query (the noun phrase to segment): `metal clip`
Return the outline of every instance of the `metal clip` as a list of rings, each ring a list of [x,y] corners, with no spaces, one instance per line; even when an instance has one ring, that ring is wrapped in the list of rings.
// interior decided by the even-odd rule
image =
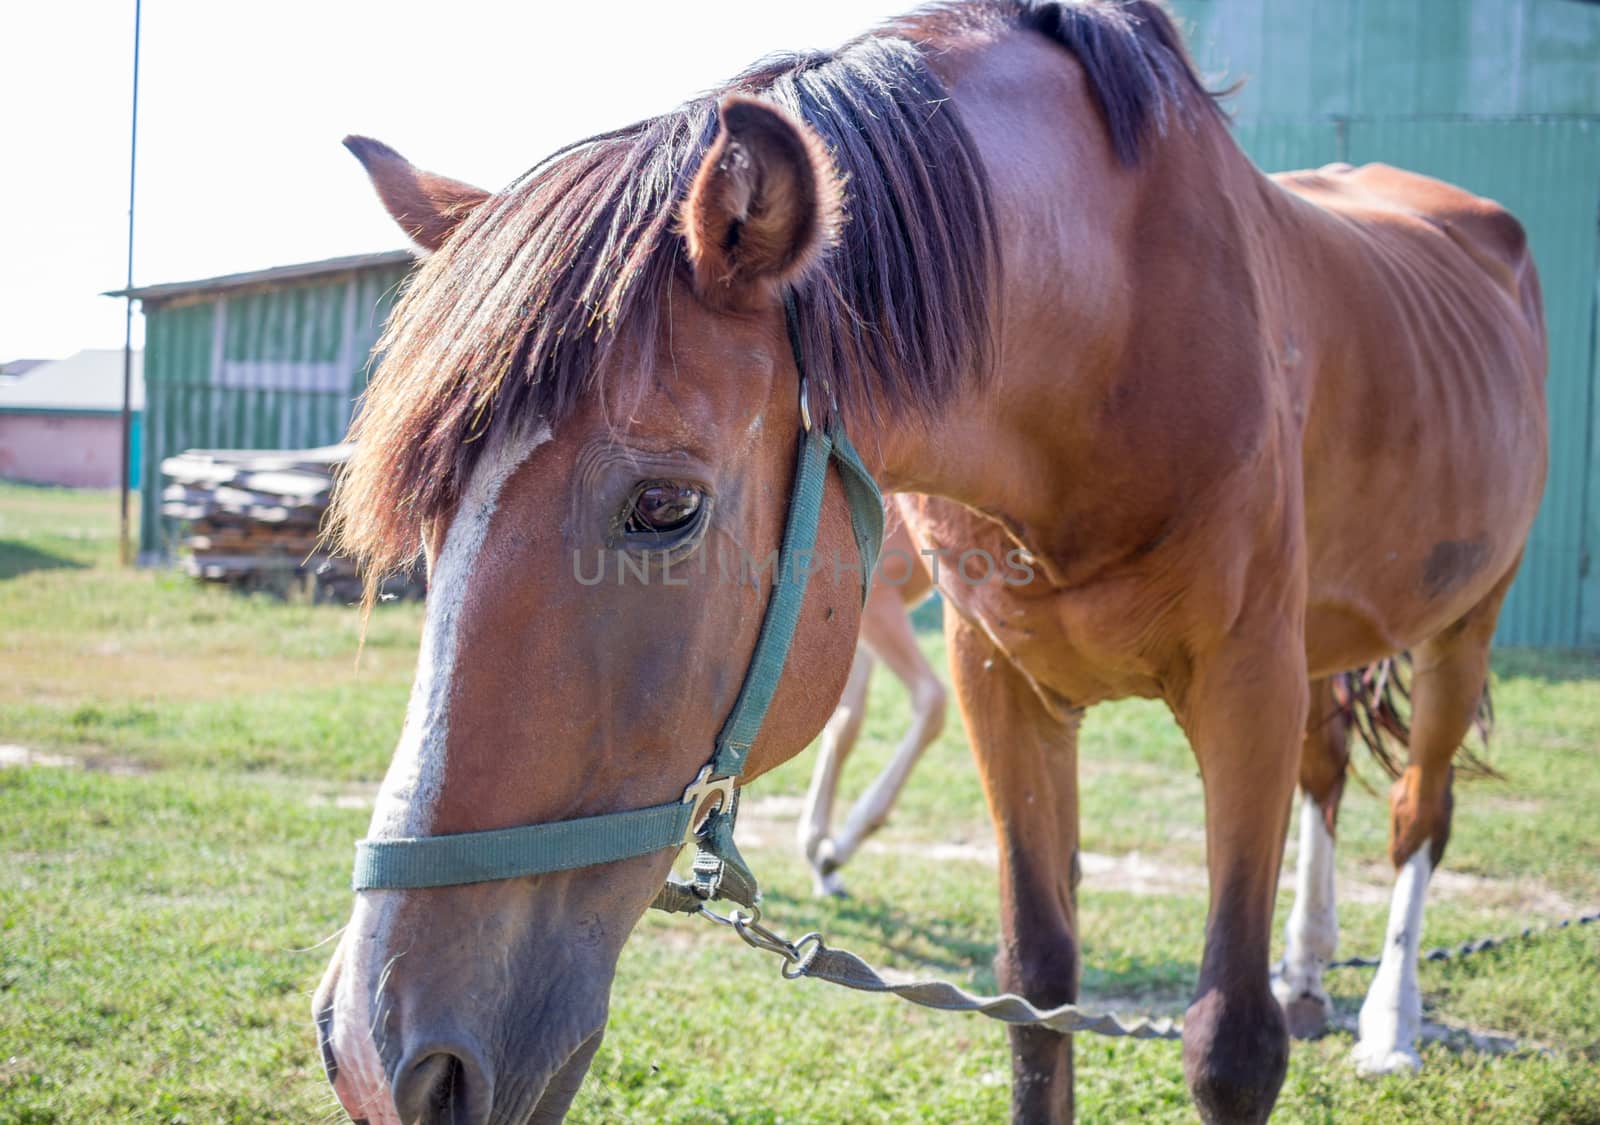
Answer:
[[[801,375],[799,389],[799,406],[803,430],[809,433],[813,427],[812,417],[809,405],[809,381],[807,376]]]
[[[785,963],[781,966],[782,975],[790,980],[805,975],[812,961],[824,948],[821,933],[813,931],[792,942],[762,924],[760,908],[736,909],[729,915],[721,915],[703,904],[698,911],[710,920],[732,928],[744,942],[754,948],[779,955]]]
[[[682,843],[686,844],[694,842],[714,814],[731,808],[738,778],[730,776],[713,777],[713,766],[707,763],[699,772],[696,778],[685,790],[681,803],[691,806],[693,810]],[[709,801],[709,797],[716,797],[715,802]]]

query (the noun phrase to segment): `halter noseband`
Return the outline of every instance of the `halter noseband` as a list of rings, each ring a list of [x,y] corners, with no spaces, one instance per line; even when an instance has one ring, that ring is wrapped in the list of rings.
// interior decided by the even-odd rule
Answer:
[[[364,839],[356,843],[353,890],[408,889],[493,881],[595,866],[695,842],[698,846],[691,882],[668,881],[653,905],[666,910],[693,911],[712,898],[724,898],[752,907],[760,896],[756,880],[733,843],[740,777],[782,676],[805,597],[820,520],[827,469],[831,460],[839,467],[860,560],[865,598],[883,538],[882,494],[848,440],[835,409],[826,428],[813,426],[797,310],[792,294],[785,299],[786,326],[800,380],[799,401],[802,429],[797,467],[774,582],[751,661],[736,700],[715,741],[713,753],[677,802],[584,818],[485,831],[427,837]]]

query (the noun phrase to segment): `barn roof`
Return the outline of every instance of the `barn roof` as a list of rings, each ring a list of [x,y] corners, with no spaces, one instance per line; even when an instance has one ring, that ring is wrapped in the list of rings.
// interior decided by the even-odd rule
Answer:
[[[416,260],[413,251],[403,249],[391,251],[333,258],[310,262],[293,264],[202,279],[128,288],[105,292],[105,296],[137,298],[147,302],[156,302],[260,286],[302,281],[323,276],[397,265],[410,265]]]
[[[0,381],[0,413],[15,411],[42,412],[77,412],[100,413],[120,411],[122,403],[123,356],[122,349],[87,349],[65,359],[43,363],[14,378]],[[135,350],[133,356],[132,409],[141,411],[144,403],[141,353]]]

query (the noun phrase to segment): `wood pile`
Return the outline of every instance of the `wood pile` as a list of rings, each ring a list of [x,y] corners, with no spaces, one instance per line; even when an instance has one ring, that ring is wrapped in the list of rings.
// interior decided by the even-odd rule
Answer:
[[[224,583],[246,590],[264,590],[286,596],[297,590],[309,591],[316,600],[355,601],[362,593],[354,562],[319,549],[319,527],[328,507],[335,471],[348,459],[353,446],[339,445],[305,451],[191,450],[164,460],[163,516],[183,523],[184,567],[190,575],[204,581]],[[385,594],[421,597],[422,583],[417,575],[386,584]]]

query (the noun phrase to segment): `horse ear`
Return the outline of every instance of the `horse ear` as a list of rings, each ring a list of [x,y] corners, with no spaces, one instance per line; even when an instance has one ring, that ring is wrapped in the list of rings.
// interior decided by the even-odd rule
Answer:
[[[719,129],[696,174],[684,206],[682,223],[696,288],[702,296],[735,304],[752,287],[777,287],[802,275],[834,241],[842,218],[842,194],[836,171],[821,139],[812,130],[772,104],[743,96],[727,96],[719,103]]]
[[[352,135],[344,138],[343,144],[361,162],[386,208],[408,237],[424,250],[431,252],[440,248],[460,223],[479,205],[489,198],[488,192],[470,185],[418,169],[385,143],[362,136]]]

